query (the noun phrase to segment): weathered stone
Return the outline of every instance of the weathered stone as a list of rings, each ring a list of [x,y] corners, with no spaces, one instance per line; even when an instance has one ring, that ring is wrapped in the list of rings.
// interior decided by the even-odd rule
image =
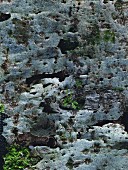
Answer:
[[[0,80],[1,85],[0,90],[0,100],[5,106],[5,111],[9,117],[5,120],[6,126],[4,126],[3,135],[10,144],[15,142],[18,136],[28,133],[35,136],[34,140],[45,138],[49,139],[50,135],[53,135],[50,145],[46,142],[42,143],[36,141],[35,143],[29,142],[28,145],[45,145],[50,146],[54,139],[63,144],[61,150],[58,148],[50,149],[44,153],[41,146],[33,147],[33,152],[38,148],[37,154],[43,158],[35,167],[35,169],[47,169],[68,170],[66,169],[93,170],[104,169],[109,170],[120,169],[127,170],[127,133],[128,129],[127,122],[128,78],[128,59],[127,55],[128,47],[127,41],[128,37],[128,14],[126,1],[99,1],[51,0],[47,1],[43,0],[3,0],[0,3]],[[23,135],[26,141],[27,136]]]

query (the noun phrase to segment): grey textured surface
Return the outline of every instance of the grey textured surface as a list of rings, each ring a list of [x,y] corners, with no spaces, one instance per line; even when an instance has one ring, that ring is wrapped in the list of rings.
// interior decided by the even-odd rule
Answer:
[[[127,134],[128,128],[127,122],[128,102],[128,22],[128,3],[124,0],[120,1],[116,0],[112,1],[101,1],[49,0],[25,0],[21,1],[17,0],[7,1],[3,0],[0,4],[0,81],[1,85],[0,90],[0,100],[5,106],[5,110],[9,117],[4,121],[8,124],[4,128],[3,135],[6,139],[8,143],[12,144],[17,139],[17,135],[28,132],[38,136],[45,136],[54,135],[61,144],[63,149],[57,148],[53,149],[46,147],[34,147],[33,150],[42,157],[42,161],[35,165],[35,169],[43,170],[47,169],[60,170],[74,169],[83,170],[127,170],[128,165],[127,156],[128,152],[127,143],[128,138]],[[63,106],[63,101],[68,96],[72,96],[72,101],[77,101],[79,108],[78,110],[73,109],[70,101],[67,106]],[[55,127],[54,133],[52,127],[47,127],[47,120],[51,120]],[[14,129],[18,129],[18,134],[14,134]]]

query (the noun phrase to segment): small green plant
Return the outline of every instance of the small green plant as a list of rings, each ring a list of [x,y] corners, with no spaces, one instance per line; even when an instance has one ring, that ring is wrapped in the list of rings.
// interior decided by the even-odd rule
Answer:
[[[30,168],[30,166],[32,170],[32,167],[31,167],[35,162],[34,157],[33,159],[30,155],[30,152],[28,148],[19,146],[20,145],[13,144],[15,145],[11,145],[8,149],[8,153],[4,156],[4,165],[3,169],[6,170],[22,170],[26,168]]]
[[[81,88],[82,86],[82,81],[78,79],[76,79],[76,86],[77,88]]]
[[[79,109],[79,105],[77,101],[72,101],[71,105],[73,109]]]
[[[0,104],[0,113],[3,113],[4,111],[4,106],[1,102]]]
[[[79,105],[78,102],[73,99],[73,94],[71,93],[69,94],[67,94],[67,95],[64,99],[62,103],[63,103],[63,106],[67,107],[68,106],[73,108],[74,109],[79,109]],[[68,93],[68,92],[67,91],[67,93]]]
[[[63,133],[60,137],[60,138],[62,141],[66,141],[67,139],[66,135],[64,134]]]
[[[113,31],[109,29],[108,29],[104,31],[103,32],[103,36],[100,30],[98,25],[96,24],[94,24],[92,28],[92,31],[90,37],[86,40],[88,40],[88,43],[93,45],[98,44],[103,40],[104,42],[108,42],[115,43],[115,35],[114,31]]]
[[[113,90],[116,91],[120,91],[120,92],[124,90],[124,88],[120,87],[114,87]]]
[[[109,30],[105,30],[104,32],[103,39],[105,42],[110,42],[114,43],[115,41],[115,33],[113,31]]]

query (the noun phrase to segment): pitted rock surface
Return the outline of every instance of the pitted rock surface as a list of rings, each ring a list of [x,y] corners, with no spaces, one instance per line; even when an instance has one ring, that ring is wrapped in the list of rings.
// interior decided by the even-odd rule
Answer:
[[[17,141],[18,137],[27,134],[33,135],[36,142],[39,139],[55,139],[62,148],[50,148],[48,144],[42,142],[42,146],[38,146],[38,142],[34,144],[33,152],[41,156],[42,160],[35,166],[35,169],[42,170],[46,169],[55,170],[65,170],[69,169],[88,170],[127,170],[128,164],[128,160],[127,156],[128,152],[127,144],[128,136],[128,119],[127,115],[128,111],[128,19],[128,2],[124,0],[121,1],[117,0],[110,1],[106,0],[99,0],[95,1],[87,0],[26,0],[1,0],[0,5],[0,100],[5,106],[5,112],[9,116],[4,122],[8,125],[4,126],[3,135],[10,145]],[[26,145],[31,145],[32,142],[28,141]]]

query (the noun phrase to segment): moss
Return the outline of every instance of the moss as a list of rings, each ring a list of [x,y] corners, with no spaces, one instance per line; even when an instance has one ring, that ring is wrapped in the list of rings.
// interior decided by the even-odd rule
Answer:
[[[35,161],[35,159],[31,157],[29,149],[25,147],[22,147],[18,145],[14,144],[15,145],[11,145],[8,149],[8,153],[4,156],[4,165],[3,169],[6,170],[22,170],[26,168],[27,167],[29,168],[30,166],[32,170],[32,166],[35,162],[36,164],[38,160],[37,157]]]
[[[66,93],[67,93],[66,97],[63,99],[62,103],[64,107],[71,107],[73,109],[79,109],[79,104],[78,103],[74,98],[72,93],[68,94],[68,90]]]
[[[69,137],[69,142],[73,143],[72,142],[74,141],[72,136]]]
[[[112,17],[115,21],[118,17],[115,13],[112,13]]]
[[[119,87],[114,87],[113,89],[114,91],[118,91],[122,92],[124,89],[125,88]]]
[[[29,19],[25,18],[21,20],[17,19],[18,18],[14,18],[13,17],[12,22],[15,26],[15,29],[12,34],[13,34],[13,37],[16,38],[18,44],[23,44],[27,45],[28,43],[29,38],[31,37],[30,32],[30,28]]]
[[[67,167],[71,170],[73,169],[73,164],[74,160],[73,162],[72,158],[69,158],[67,163],[66,164]]]
[[[103,39],[105,42],[110,42],[115,43],[115,33],[113,31],[109,30],[105,30],[104,32]]]
[[[75,84],[77,88],[82,88],[82,81],[80,79],[76,79],[76,84]]]
[[[60,138],[62,141],[66,141],[67,139],[66,135],[64,134],[63,133],[60,137]]]
[[[1,102],[0,104],[0,113],[3,113],[4,111],[4,106]]]
[[[98,24],[94,23],[96,24],[93,24],[91,28],[89,29],[91,29],[91,33],[87,38],[87,43],[89,44],[96,45],[94,44],[99,44],[101,40],[100,34],[100,30]]]
[[[9,37],[12,37],[13,32],[12,32],[11,28],[9,31],[8,29],[8,33]]]
[[[122,9],[123,3],[123,1],[121,0],[117,0],[115,3],[115,9],[118,10]]]
[[[87,35],[89,36],[85,38],[87,38],[87,43],[91,45],[93,45],[97,44],[97,45],[102,41],[106,42],[110,42],[115,43],[115,35],[114,31],[113,31],[109,29],[108,29],[104,31],[103,32],[103,37],[100,30],[98,24],[95,23],[95,25],[94,23],[90,29],[91,29],[91,34]]]

